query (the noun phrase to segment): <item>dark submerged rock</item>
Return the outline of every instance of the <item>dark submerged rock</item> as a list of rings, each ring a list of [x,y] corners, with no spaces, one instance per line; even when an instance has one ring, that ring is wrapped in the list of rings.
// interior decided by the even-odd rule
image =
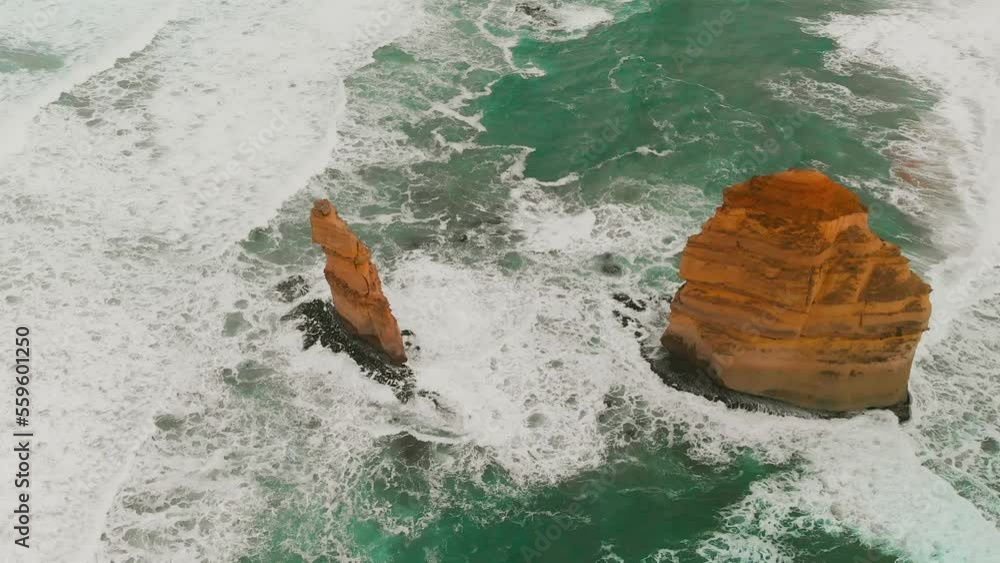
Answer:
[[[986,452],[995,454],[1000,452],[1000,442],[993,438],[985,438],[981,443],[981,449]]]
[[[647,310],[647,303],[642,300],[633,300],[628,294],[622,293],[615,293],[612,298],[623,305],[627,308],[637,312],[643,312]]]
[[[303,348],[308,350],[318,343],[336,353],[345,352],[358,364],[369,378],[379,383],[390,386],[398,399],[405,403],[414,397],[414,374],[411,368],[405,365],[394,364],[387,354],[358,337],[344,322],[329,302],[321,299],[317,299],[300,303],[289,313],[283,317],[282,321],[298,321],[296,328],[303,332]]]
[[[400,332],[404,342],[404,346],[408,355],[412,355],[415,352],[420,352],[420,346],[416,344],[416,334],[411,330],[405,329]]]
[[[515,10],[532,18],[538,22],[548,26],[556,26],[558,22],[550,15],[544,7],[527,3],[518,3],[515,8]]]
[[[619,276],[623,274],[623,270],[621,266],[613,263],[606,263],[601,265],[601,271],[608,275],[615,276]]]
[[[600,271],[606,275],[615,276],[620,276],[624,274],[624,269],[620,264],[616,262],[614,254],[609,253],[604,253],[597,258]]]
[[[286,303],[290,303],[308,294],[310,288],[308,283],[302,275],[295,275],[276,285],[276,289],[279,293],[281,300]]]

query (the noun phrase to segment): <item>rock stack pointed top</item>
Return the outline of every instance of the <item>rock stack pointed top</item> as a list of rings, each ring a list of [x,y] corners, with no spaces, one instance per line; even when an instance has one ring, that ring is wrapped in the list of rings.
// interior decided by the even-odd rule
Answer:
[[[699,234],[690,237],[681,262],[680,274],[686,281],[672,302],[670,324],[661,341],[672,353],[706,365],[722,385],[741,392],[780,399],[804,407],[835,411],[891,406],[906,402],[909,372],[920,335],[926,329],[930,314],[929,286],[913,273],[898,247],[880,239],[869,229],[867,209],[855,194],[818,171],[792,170],[777,175],[757,177],[726,189],[723,203]]]
[[[324,272],[332,293],[334,308],[341,318],[357,335],[383,351],[392,361],[400,364],[406,362],[407,358],[399,327],[383,292],[377,268],[371,260],[370,251],[339,215],[335,206],[327,199],[315,201],[310,218],[313,242],[322,246],[327,257],[327,261]]]

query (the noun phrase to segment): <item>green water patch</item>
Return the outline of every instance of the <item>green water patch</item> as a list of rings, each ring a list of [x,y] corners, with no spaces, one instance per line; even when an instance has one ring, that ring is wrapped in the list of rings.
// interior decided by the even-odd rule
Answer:
[[[50,71],[60,69],[63,65],[62,58],[54,54],[30,48],[14,48],[0,44],[0,73],[9,73],[19,71]]]
[[[550,184],[531,187],[575,211],[611,204],[704,221],[725,187],[753,176],[795,167],[820,168],[858,190],[865,202],[880,210],[871,217],[878,233],[905,246],[919,245],[924,233],[878,194],[847,179],[893,183],[887,145],[933,101],[892,75],[838,75],[824,68],[824,59],[835,47],[830,40],[805,33],[798,18],[821,19],[826,3],[803,3],[676,0],[663,2],[574,39],[525,38],[513,52],[517,66],[544,70],[544,74],[506,72],[474,23],[458,7],[441,51],[417,49],[405,42],[379,49],[372,63],[346,81],[351,98],[343,140],[365,149],[335,154],[337,164],[316,178],[308,193],[289,200],[272,224],[253,231],[243,243],[249,273],[270,281],[322,266],[322,254],[309,240],[308,213],[313,196],[329,196],[376,255],[385,278],[391,280],[394,261],[416,250],[476,268],[493,263],[512,276],[543,269],[539,256],[516,246],[521,236],[508,222],[517,209],[512,189],[524,187],[510,171],[529,148],[523,175]],[[799,469],[762,464],[748,451],[722,466],[697,462],[682,445],[633,443],[611,449],[603,465],[550,484],[520,483],[473,446],[430,444],[403,435],[383,439],[372,458],[351,470],[349,487],[315,485],[330,477],[317,467],[311,483],[260,480],[260,489],[274,501],[256,523],[257,550],[241,559],[244,563],[357,560],[377,562],[469,561],[520,561],[565,562],[611,560],[611,553],[625,561],[740,561],[729,553],[733,541],[760,536],[796,562],[895,562],[894,554],[867,546],[839,526],[818,524],[806,514],[792,514],[776,532],[733,517],[734,508],[753,494],[754,485]],[[623,255],[620,248],[609,248],[586,265],[599,289],[602,277],[644,268],[644,281],[654,292],[678,282],[675,265],[659,263],[653,253]],[[255,406],[277,409],[280,388],[252,367],[227,373],[224,381]],[[450,50],[466,44],[471,57],[459,61]],[[236,314],[223,330],[244,335]],[[861,2],[839,4],[837,10],[861,9]],[[456,469],[452,460],[481,460]],[[496,35],[511,35],[500,26],[487,25]]]
[[[707,198],[719,200],[722,188],[753,176],[796,167],[819,168],[838,178],[862,178],[891,183],[891,161],[883,154],[897,128],[916,119],[934,101],[892,76],[841,76],[824,68],[824,58],[836,47],[831,40],[804,32],[799,18],[820,19],[826,8],[814,3],[791,4],[769,0],[754,2],[716,0],[656,2],[647,12],[595,30],[580,39],[555,42],[523,40],[514,52],[519,65],[543,68],[545,75],[511,74],[494,84],[492,95],[472,101],[465,113],[480,114],[487,131],[478,142],[532,147],[525,174],[548,183],[575,173],[580,177],[579,194],[586,202],[613,201],[636,203],[636,193],[608,191],[613,181],[628,177],[665,188],[681,183],[702,188]],[[888,236],[917,229],[900,211],[883,203],[875,226]],[[862,197],[872,204],[873,194],[862,192]]]
[[[384,264],[418,248],[449,260],[477,263],[485,257],[508,268],[506,257],[519,235],[503,224],[512,211],[511,182],[503,178],[528,147],[525,176],[548,182],[575,176],[577,180],[539,188],[576,209],[609,203],[655,209],[670,214],[683,213],[699,223],[708,217],[725,187],[753,176],[794,167],[820,168],[854,188],[873,209],[872,223],[878,233],[907,249],[926,246],[927,233],[887,200],[856,181],[892,185],[888,144],[900,140],[899,128],[916,120],[933,101],[894,76],[863,73],[843,77],[824,68],[824,59],[835,47],[831,40],[803,32],[802,19],[822,19],[828,9],[823,3],[793,4],[771,0],[680,0],[644,3],[642,11],[574,39],[546,41],[539,36],[524,37],[513,53],[518,66],[543,69],[545,75],[498,71],[496,58],[472,21],[456,7],[447,49],[421,50],[410,44],[391,44],[376,51],[373,62],[346,81],[362,137],[375,134],[369,158],[338,164],[316,179]],[[286,266],[309,263],[319,255],[308,247],[307,202],[295,200],[274,225],[254,232],[244,245],[252,255]],[[704,195],[696,201],[678,201],[677,186],[693,186]],[[457,60],[448,50],[459,44],[482,59]],[[480,115],[484,133],[441,107],[455,107],[473,122]],[[484,92],[461,106],[454,103],[462,92]],[[842,8],[860,11],[869,4],[854,2]],[[494,25],[488,28],[501,35],[511,35]]]
[[[753,484],[787,469],[759,463],[747,453],[726,466],[708,465],[692,460],[683,446],[658,447],[636,444],[612,453],[603,466],[553,485],[519,487],[504,471],[490,464],[477,475],[437,473],[435,467],[449,447],[421,442],[407,435],[385,438],[383,454],[361,470],[352,501],[354,520],[339,524],[334,521],[346,513],[315,502],[279,513],[269,522],[271,539],[265,553],[243,558],[244,563],[336,560],[337,553],[324,551],[321,530],[348,529],[347,546],[352,557],[374,563],[535,561],[539,562],[598,561],[609,549],[626,562],[654,561],[665,553],[683,562],[726,560],[727,540],[717,538],[716,532],[733,524],[727,510],[748,495]],[[783,553],[794,553],[796,561],[835,562],[895,562],[893,555],[862,545],[857,539],[813,529],[803,536],[795,532],[774,540]]]
[[[641,12],[577,38],[547,41],[538,35],[524,37],[513,53],[517,66],[543,69],[544,76],[498,70],[496,55],[464,13],[456,14],[446,45],[393,44],[377,50],[372,63],[347,80],[355,119],[363,126],[355,142],[370,143],[372,150],[362,160],[342,162],[319,177],[325,190],[383,262],[390,264],[396,257],[418,249],[449,260],[477,263],[486,255],[499,264],[519,235],[502,224],[514,209],[508,173],[527,148],[525,175],[548,183],[574,175],[577,180],[539,188],[576,209],[608,203],[650,208],[673,215],[678,207],[699,223],[708,217],[725,187],[753,176],[794,167],[819,167],[860,191],[866,203],[879,205],[872,218],[878,233],[906,247],[925,235],[904,213],[848,179],[859,178],[891,185],[891,161],[883,154],[897,127],[917,118],[917,111],[931,102],[893,76],[839,76],[825,69],[823,59],[835,48],[831,40],[805,33],[798,18],[817,19],[824,15],[823,6],[792,6],[773,0],[750,3],[716,0],[653,2]],[[677,185],[696,187],[705,196],[695,201],[677,201]],[[852,95],[867,110],[864,116],[851,111]],[[261,251],[272,239],[280,249],[281,232],[253,247]],[[499,36],[513,33],[491,23],[488,27]],[[269,256],[285,262],[287,253],[264,251]],[[472,125],[480,115],[485,133]],[[465,60],[454,56],[465,49],[471,55]],[[443,108],[456,108],[463,120]],[[714,20],[729,22],[716,29]]]

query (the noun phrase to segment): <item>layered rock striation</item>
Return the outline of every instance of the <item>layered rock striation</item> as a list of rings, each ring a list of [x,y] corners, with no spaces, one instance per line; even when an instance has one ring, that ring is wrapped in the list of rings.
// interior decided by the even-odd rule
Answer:
[[[818,171],[792,170],[771,176],[757,177],[726,189],[724,202],[700,233],[690,238],[681,261],[680,274],[686,282],[672,300],[670,323],[661,340],[671,355],[703,365],[722,386],[739,392],[781,400],[805,408],[839,412],[907,404],[910,367],[921,335],[927,328],[931,310],[929,286],[913,273],[898,247],[882,240],[869,229],[867,210],[855,194]]]
[[[350,330],[386,354],[391,361],[400,364],[405,363],[407,358],[403,341],[397,321],[383,292],[377,269],[371,260],[371,253],[340,217],[336,208],[326,199],[315,202],[311,214],[312,240],[323,247],[327,260],[324,272],[331,289],[335,311]]]

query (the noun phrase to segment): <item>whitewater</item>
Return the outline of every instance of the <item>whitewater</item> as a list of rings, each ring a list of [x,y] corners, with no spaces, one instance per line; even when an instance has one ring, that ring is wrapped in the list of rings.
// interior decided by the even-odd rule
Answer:
[[[272,499],[352,520],[375,519],[396,534],[412,532],[384,506],[347,500],[365,465],[380,454],[382,439],[405,431],[425,442],[453,446],[425,470],[435,484],[497,464],[520,486],[555,484],[603,464],[609,438],[600,430],[609,392],[621,392],[703,462],[726,465],[748,450],[769,464],[799,463],[798,468],[757,481],[698,553],[710,561],[788,561],[777,540],[813,529],[844,531],[915,561],[1000,561],[1000,231],[994,216],[1000,205],[1000,41],[994,32],[1000,10],[992,0],[893,1],[862,14],[841,13],[799,22],[805,32],[837,43],[825,66],[844,75],[873,69],[894,73],[938,100],[891,148],[899,167],[892,183],[858,183],[929,228],[938,247],[910,258],[934,288],[932,330],[923,338],[912,376],[914,421],[901,426],[891,414],[876,411],[845,420],[810,420],[736,411],[668,388],[650,371],[633,336],[617,328],[604,287],[578,275],[579,265],[613,246],[621,254],[676,256],[710,203],[688,185],[657,209],[611,203],[569,206],[543,189],[570,185],[575,176],[544,183],[525,174],[531,147],[506,147],[497,181],[510,186],[510,250],[549,262],[546,269],[512,278],[469,259],[446,260],[427,249],[382,254],[386,291],[402,324],[419,335],[422,352],[412,359],[420,387],[438,394],[447,413],[424,401],[400,406],[388,390],[365,379],[349,358],[316,348],[305,352],[272,288],[293,273],[309,277],[312,297],[325,297],[319,261],[289,241],[304,238],[301,212],[313,197],[340,197],[352,209],[385,206],[381,198],[347,186],[399,164],[438,161],[473,149],[442,125],[428,133],[428,148],[404,147],[379,92],[346,85],[379,48],[398,43],[409,52],[481,64],[494,74],[421,111],[485,132],[480,116],[460,112],[466,103],[489,95],[500,74],[544,75],[511,54],[516,41],[495,24],[511,3],[482,2],[475,46],[465,50],[451,40],[451,2],[390,0],[219,3],[192,0],[81,2],[7,0],[0,21],[0,54],[32,70],[0,74],[0,251],[3,334],[30,325],[35,351],[34,542],[30,555],[3,544],[4,561],[232,561],[267,544]],[[608,23],[621,2],[552,3],[565,41]],[[808,83],[776,84],[775,90],[833,112],[863,111],[865,100]],[[356,560],[342,530],[297,523],[313,540],[288,549],[308,560],[323,552],[342,561]],[[376,239],[424,221],[405,206],[347,220]],[[269,397],[257,386],[278,372],[282,385]],[[649,327],[664,320],[662,303],[643,319]],[[0,504],[15,496],[7,478],[0,485]],[[657,159],[669,154],[641,146],[637,153]],[[14,522],[4,504],[4,530]]]
[[[120,545],[114,530],[114,508],[128,489],[167,472],[168,459],[148,474],[138,458],[156,429],[153,417],[189,400],[210,401],[214,390],[205,380],[220,355],[233,354],[214,321],[219,306],[244,298],[234,247],[252,225],[264,224],[284,201],[324,167],[337,140],[336,122],[346,100],[342,79],[365,62],[375,48],[409,29],[413,4],[361,0],[352,2],[299,2],[296,6],[262,1],[234,3],[157,1],[104,3],[6,2],[2,14],[5,50],[62,57],[60,68],[12,75],[0,82],[0,171],[2,189],[4,330],[22,322],[31,328],[36,348],[36,424],[34,549],[16,560],[53,562],[108,560],[107,541]],[[169,543],[173,560],[226,560],[247,539],[238,523],[214,518],[211,532],[195,544]],[[240,512],[242,500],[223,481],[193,485],[218,490],[220,498],[207,498],[204,513]],[[202,469],[213,460],[193,457],[185,462]],[[12,481],[3,479],[2,495],[13,499]],[[5,510],[4,529],[11,530],[13,516]]]

